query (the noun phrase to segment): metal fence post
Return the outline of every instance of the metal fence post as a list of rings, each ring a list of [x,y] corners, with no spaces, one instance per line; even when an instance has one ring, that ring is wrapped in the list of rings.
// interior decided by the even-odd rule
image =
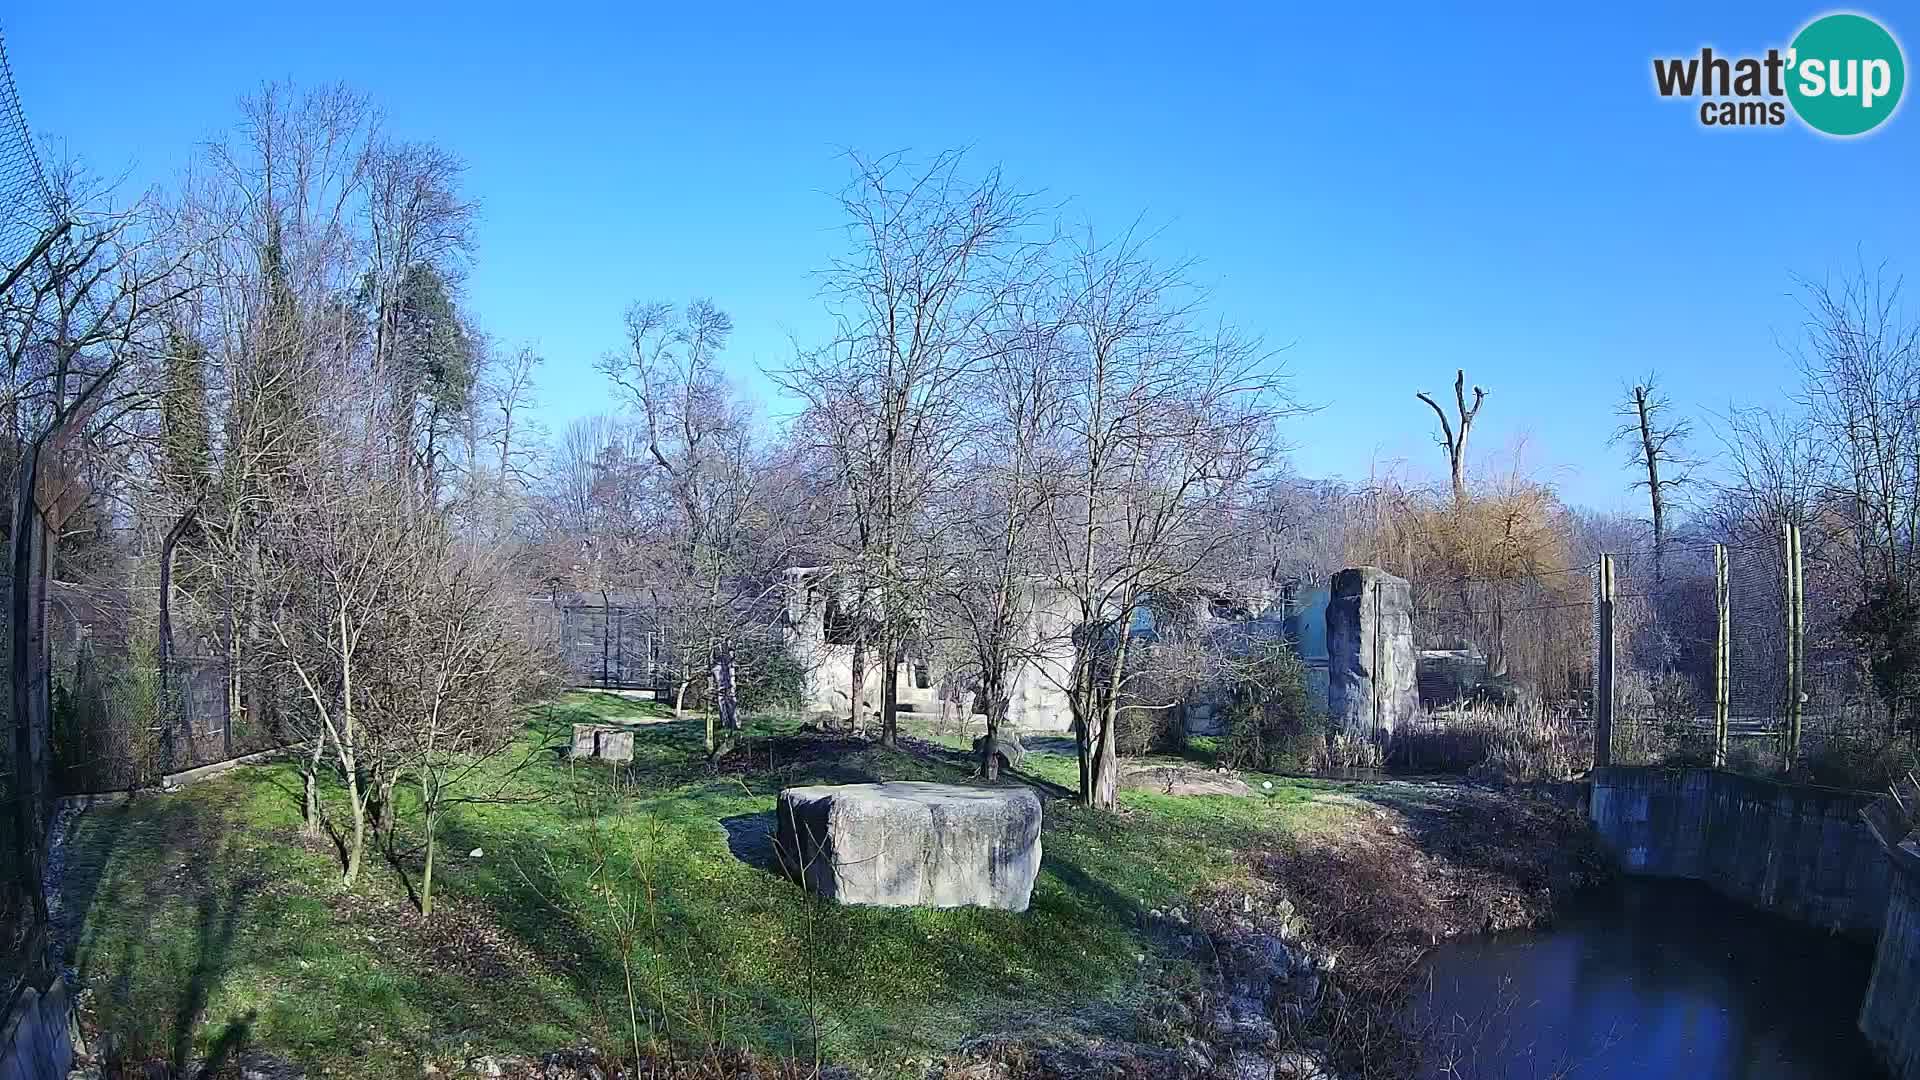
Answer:
[[[1728,756],[1730,692],[1730,618],[1728,570],[1728,554],[1725,545],[1716,543],[1714,550],[1716,612],[1716,635],[1714,675],[1714,745],[1712,763],[1714,767],[1726,767]]]
[[[1615,585],[1613,555],[1603,554],[1600,559],[1597,605],[1597,629],[1598,661],[1596,667],[1594,698],[1595,726],[1594,764],[1596,768],[1610,765],[1614,717],[1615,685],[1614,603]]]
[[[1786,594],[1786,667],[1787,725],[1785,745],[1785,761],[1789,770],[1797,763],[1801,749],[1803,728],[1804,680],[1804,585],[1799,526],[1791,522],[1784,522],[1785,556],[1784,575]]]

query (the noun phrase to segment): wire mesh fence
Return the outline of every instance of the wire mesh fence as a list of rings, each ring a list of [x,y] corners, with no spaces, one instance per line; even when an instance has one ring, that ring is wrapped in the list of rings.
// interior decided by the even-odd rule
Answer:
[[[1865,595],[1858,579],[1833,552],[1804,549],[1798,529],[1780,525],[1720,544],[1676,545],[1656,571],[1646,552],[1625,560],[1623,599],[1616,602],[1613,761],[1623,764],[1710,765],[1823,783],[1878,788],[1913,762],[1911,734],[1895,730],[1868,677],[1869,651],[1848,622]]]
[[[1422,703],[1431,710],[1464,703],[1510,704],[1523,693],[1559,715],[1584,714],[1591,681],[1593,601],[1585,567],[1501,580],[1414,581],[1412,625],[1417,661],[1416,675]]]
[[[1423,715],[1407,728],[1429,747],[1445,748],[1449,739],[1474,748],[1528,742],[1564,762],[1569,731],[1582,731],[1600,763],[1716,766],[1819,783],[1875,788],[1917,764],[1913,731],[1895,728],[1890,707],[1876,695],[1868,648],[1850,621],[1867,593],[1843,543],[1803,543],[1798,531],[1777,521],[1761,523],[1723,543],[1694,540],[1604,556],[1593,563],[1498,581],[1415,581],[1413,590],[1417,678]]]
[[[6,280],[25,261],[57,219],[52,194],[35,148],[8,61],[4,40],[0,38],[0,280]]]
[[[218,649],[223,619],[219,613],[175,611],[175,650],[161,671],[155,619],[158,603],[153,588],[55,582],[49,583],[45,605],[51,770],[54,792],[65,795],[120,790],[156,783],[166,775],[281,746],[290,739],[277,720],[291,691],[264,670],[234,670]]]

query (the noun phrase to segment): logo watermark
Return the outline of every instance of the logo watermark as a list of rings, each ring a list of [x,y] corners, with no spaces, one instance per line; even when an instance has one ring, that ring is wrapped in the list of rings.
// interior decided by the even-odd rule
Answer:
[[[1706,46],[1697,56],[1653,59],[1654,86],[1661,97],[1699,98],[1699,123],[1711,127],[1782,127],[1791,113],[1814,130],[1830,136],[1851,137],[1872,131],[1892,116],[1899,104],[1905,84],[1905,58],[1897,39],[1882,25],[1866,15],[1842,12],[1819,16],[1800,30],[1785,49],[1771,48],[1762,56],[1726,57]]]

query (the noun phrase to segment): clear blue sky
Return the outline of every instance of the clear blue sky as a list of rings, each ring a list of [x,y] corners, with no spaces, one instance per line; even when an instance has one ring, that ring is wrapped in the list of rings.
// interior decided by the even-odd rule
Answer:
[[[1689,410],[1777,397],[1790,372],[1775,341],[1797,327],[1789,277],[1888,259],[1920,277],[1920,116],[1912,102],[1872,137],[1840,143],[1804,130],[1703,130],[1691,105],[1654,96],[1650,58],[1781,46],[1822,7],[1803,4],[1522,5],[1458,15],[1438,5],[1117,5],[1053,14],[1046,5],[791,5],[721,13],[716,6],[435,5],[169,5],[107,1],[83,6],[41,3],[0,16],[30,123],[95,164],[143,182],[170,176],[198,141],[233,121],[235,99],[266,79],[343,80],[375,97],[397,132],[436,140],[463,157],[483,215],[469,297],[485,327],[509,343],[535,342],[549,359],[543,392],[551,422],[609,407],[592,359],[617,341],[621,311],[632,299],[712,296],[737,322],[732,361],[747,385],[822,324],[811,278],[835,243],[828,192],[844,178],[839,148],[933,150],[956,145],[1069,202],[1067,216],[1115,229],[1145,213],[1167,257],[1194,257],[1222,315],[1283,344],[1300,393],[1326,407],[1289,428],[1302,472],[1364,477],[1371,461],[1405,458],[1432,472],[1431,419],[1412,391],[1445,389],[1458,365],[1492,391],[1477,437],[1482,451],[1528,436],[1536,465],[1584,504],[1627,505],[1626,474],[1604,444],[1620,382],[1654,367]],[[1920,24],[1908,4],[1864,8],[1899,35],[1913,60]]]

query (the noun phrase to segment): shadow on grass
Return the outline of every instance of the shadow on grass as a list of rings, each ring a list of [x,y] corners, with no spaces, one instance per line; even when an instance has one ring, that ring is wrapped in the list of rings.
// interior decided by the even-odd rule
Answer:
[[[228,1064],[245,1051],[250,1041],[252,1028],[258,1017],[257,1010],[248,1010],[244,1015],[230,1019],[212,1045],[207,1059],[196,1075],[199,1080],[214,1080],[222,1075]],[[242,1075],[252,1076],[258,1074],[250,1072]]]
[[[118,1038],[115,1056],[125,1062],[163,1058],[177,1075],[193,1056],[195,1026],[229,971],[237,933],[246,920],[264,881],[238,849],[223,804],[184,796],[142,796],[106,807],[90,808],[72,822],[66,844],[59,927],[67,957],[85,986],[109,971],[113,982],[96,988],[103,1027]],[[244,1048],[254,1017],[233,1020],[215,1045],[216,1053],[230,1054]],[[181,912],[191,911],[190,931],[172,932]]]
[[[449,865],[436,874],[436,897],[454,896],[485,911],[496,925],[540,955],[556,961],[548,966],[563,975],[578,999],[603,1009],[612,1006],[606,992],[624,981],[619,959],[607,945],[604,928],[592,925],[587,918],[605,910],[590,899],[571,902],[563,875],[587,864],[587,855],[579,843],[549,846],[536,853],[525,845],[515,846],[498,835],[477,831],[452,816],[440,827],[441,845],[451,864],[458,854],[471,850],[489,850],[492,856],[479,868]]]
[[[776,849],[777,820],[774,811],[736,815],[719,819],[726,832],[728,851],[739,861],[757,870],[785,878]]]
[[[192,964],[186,985],[182,988],[174,1012],[169,1060],[176,1075],[182,1072],[191,1055],[194,1028],[212,990],[227,971],[236,928],[249,897],[262,882],[245,872],[228,882],[224,889],[216,889],[212,879],[218,869],[203,863],[204,873],[194,883],[198,891],[194,899],[196,913]],[[238,1044],[243,1044],[252,1020],[230,1024],[215,1046],[230,1052]]]

